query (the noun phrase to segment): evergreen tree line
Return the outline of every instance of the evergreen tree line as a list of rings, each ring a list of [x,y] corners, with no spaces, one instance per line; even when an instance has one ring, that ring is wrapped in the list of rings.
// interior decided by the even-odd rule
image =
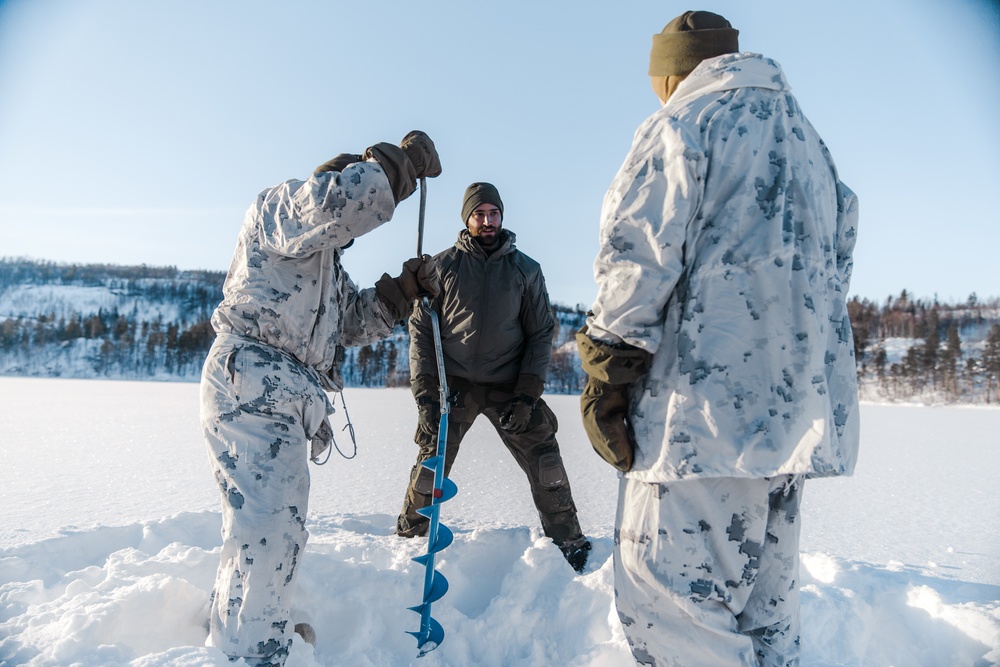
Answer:
[[[923,399],[938,402],[1000,403],[1000,299],[980,300],[973,292],[963,304],[948,304],[911,298],[905,290],[897,298],[889,297],[883,305],[856,297],[847,304],[854,334],[858,371],[864,397],[898,400]]]
[[[19,259],[0,259],[0,374],[9,375],[195,380],[214,337],[210,315],[220,300],[224,272],[180,271],[172,267],[122,267],[110,265],[67,265]],[[848,304],[854,335],[859,377],[864,398],[994,403],[1000,401],[1000,299],[981,300],[973,294],[961,305],[914,299],[905,291],[882,304],[855,297]],[[408,333],[400,326],[390,338],[366,347],[347,349],[342,371],[346,385],[360,387],[405,387],[409,384]],[[573,338],[587,316],[583,309],[553,304],[556,329],[546,390],[550,393],[578,393],[585,382]],[[77,310],[70,294],[60,301],[59,286],[98,288],[112,294],[119,304],[89,312]],[[50,286],[50,299],[13,312],[11,294],[28,286]]]
[[[101,264],[69,265],[22,259],[0,259],[0,374],[40,376],[181,379],[196,378],[215,335],[210,323],[211,313],[220,300],[224,273],[204,271],[180,271],[173,267],[127,267]],[[112,305],[87,310],[73,301],[82,287]]]

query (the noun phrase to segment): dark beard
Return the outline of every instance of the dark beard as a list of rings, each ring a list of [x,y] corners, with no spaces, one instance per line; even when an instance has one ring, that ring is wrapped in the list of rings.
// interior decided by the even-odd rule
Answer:
[[[489,254],[496,250],[499,246],[500,234],[496,233],[491,239],[486,239],[480,236],[473,237],[476,242],[487,254]]]

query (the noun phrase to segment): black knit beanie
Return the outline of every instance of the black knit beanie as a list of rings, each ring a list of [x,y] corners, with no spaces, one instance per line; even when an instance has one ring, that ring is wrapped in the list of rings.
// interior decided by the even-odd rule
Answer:
[[[464,225],[467,222],[473,211],[480,205],[486,203],[495,205],[499,209],[502,219],[504,206],[497,189],[494,185],[484,182],[477,182],[472,184],[466,189],[462,206],[462,220]]]
[[[653,43],[650,55],[649,76],[681,76],[689,74],[703,60],[725,54],[738,52],[738,33],[724,17],[710,12],[702,11],[688,11],[668,23],[661,33],[653,36]]]

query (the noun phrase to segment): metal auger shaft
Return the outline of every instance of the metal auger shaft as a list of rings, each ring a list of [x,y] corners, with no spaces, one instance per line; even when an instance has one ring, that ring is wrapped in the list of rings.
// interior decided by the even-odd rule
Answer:
[[[424,461],[420,465],[434,472],[432,498],[428,506],[416,511],[429,519],[427,553],[412,559],[425,567],[423,598],[421,604],[408,608],[420,614],[420,629],[415,632],[408,632],[418,640],[419,657],[433,650],[443,641],[444,631],[439,622],[431,616],[431,605],[448,591],[448,583],[444,575],[435,570],[435,554],[448,547],[453,541],[453,532],[440,522],[440,505],[456,495],[458,487],[444,474],[447,448],[448,415],[450,407],[438,315],[431,307],[429,300],[425,296],[422,300],[422,306],[430,316],[438,371],[440,415],[436,455]],[[422,253],[423,224],[425,205],[426,180],[421,178],[420,183],[421,197],[418,242],[418,256]]]

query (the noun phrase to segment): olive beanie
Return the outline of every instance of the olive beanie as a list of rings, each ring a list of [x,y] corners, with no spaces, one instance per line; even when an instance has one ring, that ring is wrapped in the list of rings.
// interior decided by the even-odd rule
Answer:
[[[728,53],[738,52],[738,33],[724,17],[710,12],[702,11],[688,11],[669,22],[661,33],[654,35],[650,58],[649,76],[681,76],[689,74],[703,60]]]
[[[487,203],[495,205],[500,211],[501,219],[503,215],[504,206],[497,189],[494,185],[484,182],[477,182],[472,184],[466,189],[461,210],[463,224],[466,224],[470,216],[475,209],[482,204]]]

